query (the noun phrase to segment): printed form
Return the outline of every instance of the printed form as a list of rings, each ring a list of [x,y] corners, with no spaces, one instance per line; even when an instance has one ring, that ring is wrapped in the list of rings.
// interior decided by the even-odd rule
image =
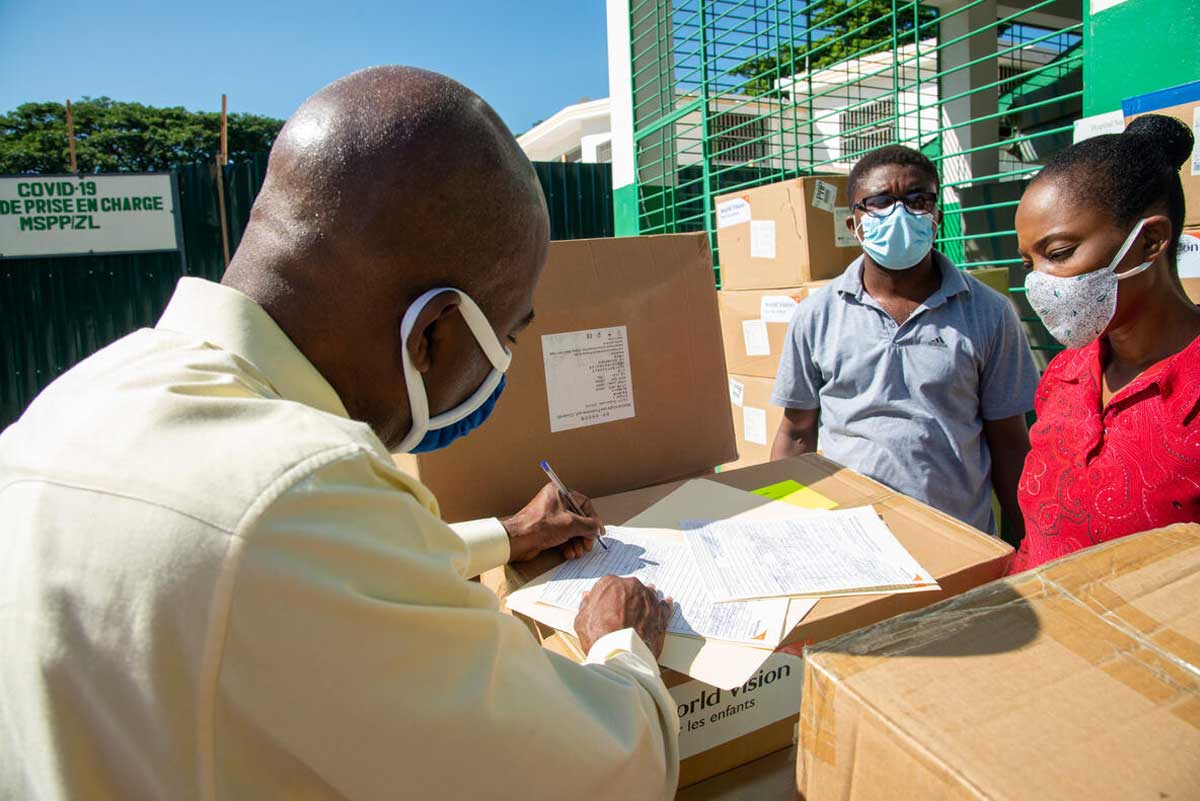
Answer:
[[[713,522],[691,521],[684,523],[686,539],[710,595],[719,602],[787,596],[818,596],[873,593],[903,589],[937,589],[936,581],[903,547],[871,507],[817,513],[794,519],[763,521],[730,519]]]
[[[584,594],[603,576],[612,575],[637,578],[646,584],[650,584],[675,601],[675,610],[667,631],[681,635],[743,642],[772,647],[781,642],[788,605],[787,599],[758,600],[742,603],[714,603],[704,585],[695,561],[686,543],[648,530],[630,527],[608,526],[605,541],[610,547],[607,551],[597,548],[579,559],[567,562],[559,567],[544,586],[539,602],[562,608],[577,610]]]

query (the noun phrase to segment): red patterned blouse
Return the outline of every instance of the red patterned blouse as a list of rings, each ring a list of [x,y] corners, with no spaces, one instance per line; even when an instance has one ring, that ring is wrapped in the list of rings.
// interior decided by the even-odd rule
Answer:
[[[1031,447],[1017,491],[1027,530],[1011,571],[1020,572],[1094,544],[1178,522],[1200,522],[1200,422],[1200,341],[1198,337],[1188,347],[1151,368],[1113,396],[1105,408],[1101,408],[1102,359],[1108,344],[1101,339],[1081,349],[1064,351],[1051,362],[1039,385],[1035,400],[1037,420],[1030,433]]]

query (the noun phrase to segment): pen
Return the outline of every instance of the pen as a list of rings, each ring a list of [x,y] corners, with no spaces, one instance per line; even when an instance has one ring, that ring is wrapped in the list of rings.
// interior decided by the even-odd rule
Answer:
[[[570,491],[554,471],[546,460],[541,460],[540,466],[563,497],[570,511],[579,516],[584,517],[588,516],[578,505],[574,500]],[[598,535],[596,540],[607,551],[608,547]]]

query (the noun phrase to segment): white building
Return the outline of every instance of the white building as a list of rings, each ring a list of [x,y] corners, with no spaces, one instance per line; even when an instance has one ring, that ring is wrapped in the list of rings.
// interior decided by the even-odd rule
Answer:
[[[517,141],[531,161],[551,161],[597,163],[608,163],[612,161],[611,139],[612,135],[609,97],[596,100],[587,100],[565,107],[518,137]]]

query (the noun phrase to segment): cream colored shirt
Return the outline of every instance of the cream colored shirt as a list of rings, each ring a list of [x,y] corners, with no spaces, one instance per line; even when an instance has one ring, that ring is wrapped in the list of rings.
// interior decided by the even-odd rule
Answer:
[[[466,577],[506,561],[509,543],[496,521],[478,523],[457,534],[439,520],[437,501],[423,485],[398,470],[369,426],[350,420],[336,393],[259,306],[231,288],[184,277],[156,329],[137,331],[90,357],[53,383],[0,438],[0,799],[524,799],[659,799],[673,796],[678,776],[676,712],[651,655],[630,629],[603,637],[582,667],[541,649],[521,622],[498,612],[496,597]]]

